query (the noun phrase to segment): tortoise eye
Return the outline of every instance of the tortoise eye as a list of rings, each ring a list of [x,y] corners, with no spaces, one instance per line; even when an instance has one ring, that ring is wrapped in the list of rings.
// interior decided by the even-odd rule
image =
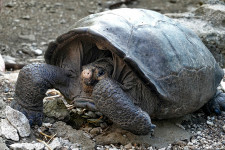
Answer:
[[[105,74],[104,70],[100,70],[98,73],[98,77],[99,77]]]

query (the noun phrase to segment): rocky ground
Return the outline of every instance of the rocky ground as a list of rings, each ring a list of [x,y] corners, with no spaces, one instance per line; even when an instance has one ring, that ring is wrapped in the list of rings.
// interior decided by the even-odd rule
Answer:
[[[1,126],[0,149],[76,149],[225,149],[225,113],[223,112],[221,116],[206,116],[201,110],[185,117],[172,120],[157,121],[153,121],[157,126],[155,133],[144,136],[136,136],[129,132],[120,129],[114,125],[99,112],[93,112],[83,109],[67,109],[68,104],[60,94],[60,93],[54,90],[50,90],[47,94],[44,105],[45,123],[41,128],[33,128],[29,136],[27,137],[20,133],[18,128],[11,129],[9,123],[5,120],[11,120],[4,109],[9,105],[13,97],[16,79],[19,71],[12,71],[23,66],[25,64],[36,62],[44,62],[43,55],[49,42],[53,40],[59,35],[67,31],[70,26],[79,19],[89,14],[111,9],[123,7],[136,7],[152,9],[175,19],[184,25],[192,29],[195,33],[199,35],[203,41],[213,54],[222,67],[224,64],[225,42],[225,6],[223,0],[188,0],[184,1],[180,0],[171,0],[160,2],[156,0],[114,0],[110,1],[102,0],[94,0],[90,2],[89,0],[66,0],[63,2],[59,0],[38,1],[32,0],[3,0],[0,15],[0,52],[4,59],[8,71],[0,73],[0,106]],[[8,127],[11,132],[2,132],[3,127]]]

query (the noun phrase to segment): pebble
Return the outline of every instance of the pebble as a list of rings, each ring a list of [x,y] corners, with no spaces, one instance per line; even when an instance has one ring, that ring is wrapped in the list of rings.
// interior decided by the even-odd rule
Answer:
[[[28,15],[24,16],[22,16],[22,19],[26,20],[30,20],[30,16]]]
[[[34,49],[36,50],[31,50],[33,51],[35,55],[39,56],[43,54],[43,51],[40,49]]]
[[[5,64],[3,59],[0,53],[0,71],[4,72],[5,70]]]
[[[103,129],[107,128],[108,127],[107,123],[103,122],[104,123],[100,123],[100,127]]]
[[[4,56],[3,57],[3,58],[5,62],[5,63],[16,64],[16,58],[6,55]]]
[[[88,111],[88,112],[83,115],[85,115],[91,118],[96,118],[97,117],[95,113],[91,111]]]
[[[222,127],[224,132],[225,132],[225,125]]]
[[[29,136],[31,132],[29,122],[25,115],[22,113],[14,109],[9,106],[6,106],[5,113],[7,118],[12,125],[18,130],[19,134],[21,137],[25,137]]]
[[[33,142],[35,143],[15,143],[10,145],[10,148],[16,150],[22,149],[25,150],[43,150],[45,146],[45,145],[41,143],[37,143]]]
[[[41,42],[40,44],[41,46],[45,46],[49,44],[46,42]]]
[[[90,130],[90,134],[95,135],[97,135],[101,133],[101,128],[97,127],[98,128],[92,128],[94,129]]]
[[[198,131],[197,134],[200,135],[201,133],[201,131]]]
[[[15,6],[17,4],[14,2],[10,2],[6,4],[5,7],[7,7],[11,8]]]
[[[214,123],[210,121],[206,120],[208,121],[206,123],[211,126],[214,126]]]
[[[33,41],[35,41],[36,40],[35,35],[32,34],[28,35],[23,35],[19,34],[19,36],[18,34],[19,38],[26,40]]]
[[[55,149],[60,147],[61,145],[60,140],[57,136],[57,138],[52,139],[54,140],[49,144],[49,147],[51,147],[51,149]]]
[[[13,127],[7,119],[1,119],[1,123],[0,124],[1,124],[1,128],[0,129],[1,135],[5,136],[5,138],[10,139],[14,141],[19,141],[19,136],[16,129]]]
[[[131,149],[132,148],[132,144],[130,143],[129,143],[123,147],[126,149]]]

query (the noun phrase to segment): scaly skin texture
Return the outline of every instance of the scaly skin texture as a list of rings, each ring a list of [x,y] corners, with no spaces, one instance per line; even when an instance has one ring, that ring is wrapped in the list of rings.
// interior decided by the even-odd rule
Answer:
[[[204,110],[206,114],[211,115],[209,114],[216,113],[217,115],[221,115],[221,111],[225,111],[225,93],[221,92],[223,91],[217,90],[216,94],[215,95],[203,108],[203,110]]]
[[[148,114],[140,109],[140,108],[134,105],[131,100],[129,95],[126,94],[116,82],[109,78],[105,78],[101,80],[94,87],[92,96],[95,102],[96,107],[105,115],[110,118],[113,122],[117,124],[121,127],[126,130],[128,130],[136,134],[148,134],[151,130],[155,128],[155,125],[151,124],[151,120]]]
[[[30,123],[30,125],[41,125],[42,121],[43,113],[43,99],[45,96],[46,91],[51,88],[61,89],[62,93],[66,95],[67,94],[63,89],[68,86],[70,73],[61,68],[55,66],[44,64],[32,64],[26,66],[20,71],[16,85],[14,99],[11,104],[12,108],[16,109],[20,111],[25,114],[28,119]]]

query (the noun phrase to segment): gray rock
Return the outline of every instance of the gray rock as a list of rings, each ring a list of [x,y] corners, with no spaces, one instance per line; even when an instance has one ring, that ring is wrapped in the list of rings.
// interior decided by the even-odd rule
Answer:
[[[0,52],[9,51],[10,50],[8,45],[1,43],[0,44]]]
[[[79,149],[80,147],[80,145],[78,144],[73,144],[67,140],[60,138],[57,137],[55,138],[54,139],[49,145],[50,148],[53,149],[61,149],[63,147],[68,147],[68,149]]]
[[[6,105],[6,104],[2,98],[0,98],[0,114],[1,118],[5,118],[5,112],[3,110],[5,109]],[[1,82],[1,77],[0,79],[0,84]]]
[[[49,144],[49,148],[50,147],[53,149],[60,148],[62,145],[59,138],[57,137],[58,138],[54,138],[53,141]]]
[[[5,142],[4,142],[2,137],[0,137],[0,150],[8,150],[10,149],[6,146]]]
[[[6,106],[5,112],[6,116],[9,121],[18,131],[21,137],[25,137],[29,136],[31,132],[30,129],[29,121],[28,120],[24,114],[14,109],[9,106]]]
[[[42,55],[43,51],[40,49],[34,49],[36,50],[32,50],[35,55],[38,56]]]
[[[25,20],[30,20],[32,18],[28,15],[23,16],[21,18]]]
[[[25,35],[19,34],[19,36],[18,34],[19,38],[24,39],[22,40],[35,41],[36,40],[35,35],[31,34],[29,35]]]
[[[1,126],[0,130],[1,136],[3,136],[8,139],[14,140],[15,141],[19,141],[19,135],[17,134],[17,130],[13,127],[7,119],[1,119]]]
[[[3,58],[5,62],[5,63],[16,64],[16,58],[6,55],[5,57],[3,54]]]
[[[5,3],[5,7],[7,7],[11,8],[15,6],[16,6],[16,2],[10,2],[6,4]]]
[[[11,145],[10,144],[10,148],[14,150],[43,150],[45,146],[44,144],[40,143],[15,143]]]
[[[0,71],[4,72],[5,70],[5,64],[3,59],[0,53]]]
[[[8,74],[9,73],[7,73],[3,75],[6,82],[7,81],[10,83],[15,84],[17,80],[18,76],[19,73],[17,72],[12,72]]]
[[[44,103],[44,109],[43,111],[45,115],[46,116],[50,118],[54,118],[58,120],[68,120],[70,118],[69,113],[69,112],[66,107],[62,100],[60,99],[55,99],[53,100],[45,100]]]
[[[88,111],[88,112],[83,115],[85,115],[91,118],[96,118],[96,114],[94,112],[90,111]]]
[[[215,5],[205,4],[203,5],[197,9],[196,9],[194,13],[195,13],[195,16],[200,16],[202,20],[205,20],[211,23],[212,25],[217,26],[221,26],[225,27],[225,5],[217,4]]]
[[[79,147],[82,149],[88,150],[91,150],[95,148],[95,142],[91,140],[91,139],[86,136],[84,131],[74,129],[70,126],[63,122],[59,121],[52,125],[52,128],[56,130],[54,131],[57,135],[59,137],[65,138],[69,140],[71,143],[75,143],[81,146]]]
[[[211,120],[210,122],[208,119],[206,123],[211,126],[214,126],[214,124]]]

